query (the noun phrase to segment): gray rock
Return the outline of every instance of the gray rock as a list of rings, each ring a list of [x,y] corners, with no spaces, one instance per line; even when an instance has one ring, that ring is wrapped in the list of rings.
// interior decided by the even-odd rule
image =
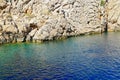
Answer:
[[[39,41],[59,39],[59,38],[83,34],[87,34],[91,33],[98,32],[102,31],[106,25],[104,24],[108,23],[107,25],[110,31],[111,30],[119,30],[120,24],[120,13],[119,8],[120,10],[119,4],[120,6],[120,1],[118,0],[109,0],[104,6],[100,6],[100,0],[12,0],[12,2],[7,2],[4,0],[0,0],[0,26],[0,43],[26,41]]]

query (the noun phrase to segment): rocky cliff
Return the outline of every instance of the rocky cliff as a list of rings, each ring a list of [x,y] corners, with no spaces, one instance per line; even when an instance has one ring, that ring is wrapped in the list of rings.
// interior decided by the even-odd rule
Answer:
[[[111,31],[120,31],[120,0],[109,0],[107,8],[108,16],[108,29]]]
[[[104,4],[106,5],[101,5],[101,0],[0,0],[0,41],[1,45],[3,43],[22,42],[29,41],[34,42],[32,41],[37,42],[41,41],[58,39],[73,36],[87,34],[95,33],[99,33],[103,32],[105,27],[107,26],[109,29],[110,30],[119,30],[119,11],[117,12],[115,11],[120,9],[119,5],[120,1],[118,0],[110,0],[109,2],[102,0],[107,3]]]

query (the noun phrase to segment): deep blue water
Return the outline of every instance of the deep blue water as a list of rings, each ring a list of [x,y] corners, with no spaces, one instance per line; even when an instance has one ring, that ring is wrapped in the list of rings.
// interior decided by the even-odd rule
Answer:
[[[41,44],[33,43],[10,44],[1,45],[0,48],[0,80],[120,80],[120,33],[111,33],[107,34],[102,34],[87,36],[76,37],[67,39],[67,40],[56,41],[46,42]]]

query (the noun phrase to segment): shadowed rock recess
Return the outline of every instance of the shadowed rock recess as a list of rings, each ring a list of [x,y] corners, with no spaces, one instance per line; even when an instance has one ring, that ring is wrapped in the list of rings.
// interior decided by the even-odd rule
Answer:
[[[109,31],[113,31],[120,30],[120,16],[119,18],[120,12],[119,10],[120,2],[119,0],[72,0],[0,0],[0,44],[6,43],[23,42],[29,41],[32,42],[39,42],[48,40],[52,40],[64,38],[72,36],[83,35],[85,34],[98,33],[104,32],[106,27],[107,27]]]

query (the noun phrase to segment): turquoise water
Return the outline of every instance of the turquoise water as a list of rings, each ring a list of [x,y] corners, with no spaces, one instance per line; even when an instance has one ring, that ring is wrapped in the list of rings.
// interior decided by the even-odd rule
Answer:
[[[120,33],[110,33],[108,34],[103,34],[87,36],[78,37],[70,38],[66,40],[56,41],[46,42],[41,44],[31,43],[13,44],[9,44],[1,45],[0,48],[0,80],[120,80]]]

